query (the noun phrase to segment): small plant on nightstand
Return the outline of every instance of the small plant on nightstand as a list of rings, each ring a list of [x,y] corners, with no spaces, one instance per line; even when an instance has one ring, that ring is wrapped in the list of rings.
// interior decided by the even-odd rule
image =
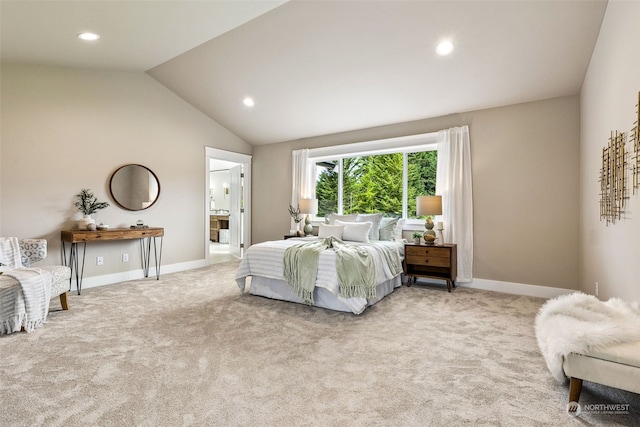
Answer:
[[[420,244],[420,241],[423,236],[423,234],[419,232],[413,232],[412,236],[415,244]]]

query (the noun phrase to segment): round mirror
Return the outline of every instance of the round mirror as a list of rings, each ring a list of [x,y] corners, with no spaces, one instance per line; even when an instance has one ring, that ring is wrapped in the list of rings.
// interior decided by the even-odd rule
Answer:
[[[157,200],[160,192],[160,186],[159,181],[155,174],[147,167],[137,164],[129,164],[121,167],[112,174],[110,181],[110,192],[113,199],[118,205],[125,209],[132,211],[137,211],[146,209],[153,205]]]

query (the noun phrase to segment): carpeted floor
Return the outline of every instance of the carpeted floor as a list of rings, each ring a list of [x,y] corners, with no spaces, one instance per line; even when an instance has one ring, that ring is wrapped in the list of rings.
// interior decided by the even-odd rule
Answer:
[[[629,404],[626,414],[609,414],[596,410],[584,411],[577,417],[566,414],[567,384],[555,384],[537,348],[533,327],[534,316],[544,300],[462,288],[448,294],[444,287],[413,286],[401,288],[359,316],[241,294],[233,279],[238,262],[229,262],[187,272],[163,275],[159,281],[148,279],[84,290],[82,296],[70,295],[70,311],[51,312],[47,325],[30,334],[20,333],[0,337],[0,426],[479,426],[640,425],[640,396],[585,382],[581,404]]]

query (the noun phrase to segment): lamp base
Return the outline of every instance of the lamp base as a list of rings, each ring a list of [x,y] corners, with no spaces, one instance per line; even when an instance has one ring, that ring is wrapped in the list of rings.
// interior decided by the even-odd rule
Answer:
[[[308,214],[305,219],[305,221],[304,232],[305,236],[312,236],[313,234],[313,227],[311,224],[310,216]]]

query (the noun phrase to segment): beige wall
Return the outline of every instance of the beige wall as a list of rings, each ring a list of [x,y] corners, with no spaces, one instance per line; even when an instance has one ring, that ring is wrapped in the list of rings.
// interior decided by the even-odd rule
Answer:
[[[161,200],[149,210],[133,214],[114,205],[98,214],[97,221],[125,227],[139,219],[167,228],[163,265],[176,265],[204,259],[202,237],[205,221],[205,178],[204,145],[249,154],[252,148],[175,96],[145,74],[108,71],[94,71],[4,64],[2,68],[2,122],[0,146],[0,235],[48,238],[52,253],[48,263],[59,262],[59,230],[74,227],[77,211],[72,207],[73,197],[82,187],[92,188],[101,200],[111,201],[107,188],[109,175],[123,163],[141,163],[155,171],[161,182]],[[253,147],[253,242],[281,238],[289,229],[288,207],[291,190],[291,149],[318,147],[434,131],[469,123],[471,132],[474,190],[475,242],[475,278],[577,289],[578,264],[577,185],[578,133],[578,97],[567,97],[549,100],[265,146]],[[88,246],[85,278],[138,269],[137,245],[109,244]],[[127,249],[132,259],[128,265],[120,262],[122,252]],[[105,266],[96,268],[94,261],[96,255],[105,256]]]
[[[98,213],[96,219],[112,226],[128,226],[140,219],[148,224],[165,227],[163,266],[205,260],[206,189],[208,170],[205,160],[205,146],[251,154],[250,146],[182,100],[144,73],[86,70],[4,64],[1,69],[0,200],[0,236],[48,238],[50,247],[49,263],[60,263],[60,230],[75,227],[78,212],[72,205],[80,188],[91,188],[101,201],[109,201],[112,206]],[[148,210],[137,212],[125,211],[114,204],[108,193],[108,177],[117,168],[125,163],[140,163],[152,169],[159,178],[161,189],[159,201]],[[85,278],[140,269],[138,243],[108,243],[88,245]],[[105,266],[95,267],[96,255],[104,256]],[[124,250],[131,256],[128,265],[120,261]]]
[[[599,218],[599,173],[601,165],[601,149],[606,146],[611,130],[630,132],[636,119],[636,106],[640,89],[640,2],[609,1],[599,36],[584,83],[581,95],[581,230],[582,245],[581,268],[581,284],[584,291],[595,295],[595,282],[599,283],[599,299],[616,297],[640,301],[640,194],[630,194],[624,218],[614,225],[607,226]]]
[[[576,95],[407,123],[265,146],[253,147],[253,164],[255,180],[253,186],[253,243],[282,237],[289,229],[288,205],[291,195],[291,150],[327,146],[429,132],[454,126],[469,124],[472,152],[474,203],[474,278],[571,289],[578,289],[579,236],[579,100]]]

